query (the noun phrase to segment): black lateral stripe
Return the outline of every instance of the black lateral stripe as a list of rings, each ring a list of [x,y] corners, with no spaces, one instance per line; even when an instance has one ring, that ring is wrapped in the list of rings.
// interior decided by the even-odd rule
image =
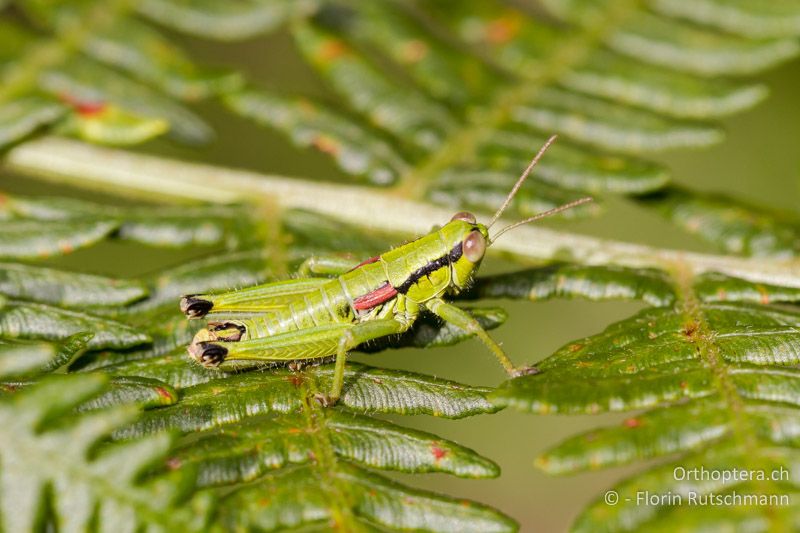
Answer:
[[[404,294],[421,278],[445,266],[458,261],[461,257],[463,252],[462,247],[462,243],[458,243],[449,253],[430,262],[415,271],[399,286],[394,289],[399,293]]]

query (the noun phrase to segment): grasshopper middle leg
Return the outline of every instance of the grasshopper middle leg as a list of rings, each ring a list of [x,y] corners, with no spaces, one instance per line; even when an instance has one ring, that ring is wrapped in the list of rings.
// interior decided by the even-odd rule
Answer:
[[[358,323],[342,334],[338,342],[333,381],[330,392],[325,396],[318,397],[321,403],[327,405],[335,403],[341,395],[344,381],[344,374],[346,359],[349,351],[361,344],[375,339],[404,332],[410,327],[410,323],[395,319],[381,319]]]

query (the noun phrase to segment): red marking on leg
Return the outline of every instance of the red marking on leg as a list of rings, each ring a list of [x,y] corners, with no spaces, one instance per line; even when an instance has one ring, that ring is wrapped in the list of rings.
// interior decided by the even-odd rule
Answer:
[[[364,310],[368,310],[393,298],[397,294],[397,290],[388,282],[377,289],[357,298],[353,302],[353,308],[359,311]]]
[[[355,270],[365,265],[370,264],[377,262],[380,258],[380,256],[376,256],[365,260],[361,262],[355,266],[351,269],[349,270],[351,271]]]

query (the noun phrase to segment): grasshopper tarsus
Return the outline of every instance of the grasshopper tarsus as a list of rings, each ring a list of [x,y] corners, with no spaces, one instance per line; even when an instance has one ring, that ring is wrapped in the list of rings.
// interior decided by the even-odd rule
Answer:
[[[334,405],[338,402],[338,398],[334,398],[327,394],[318,392],[313,395],[313,399],[319,403],[323,407],[330,407]]]
[[[512,373],[511,372],[512,377],[518,377],[530,375],[535,375],[540,373],[541,371],[540,369],[534,366],[524,366],[522,367],[518,367],[514,369]]]
[[[197,297],[197,295],[188,295],[181,298],[180,307],[181,311],[190,319],[203,317],[213,308],[213,303],[207,300]]]

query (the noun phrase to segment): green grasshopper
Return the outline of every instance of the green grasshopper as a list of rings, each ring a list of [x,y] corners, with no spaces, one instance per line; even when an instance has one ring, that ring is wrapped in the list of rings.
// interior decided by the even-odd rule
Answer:
[[[546,150],[556,140],[553,135],[539,151],[522,174],[501,206],[487,225],[478,223],[472,213],[459,212],[444,226],[424,236],[361,263],[335,278],[303,278],[271,283],[226,293],[183,296],[180,309],[191,319],[209,316],[208,328],[199,331],[188,348],[189,355],[204,366],[223,370],[234,369],[257,362],[272,363],[285,362],[295,364],[335,356],[334,378],[330,392],[317,398],[325,405],[336,403],[342,391],[346,357],[349,351],[372,340],[404,332],[412,326],[423,309],[477,337],[489,348],[509,375],[514,376],[535,372],[535,368],[514,366],[503,350],[468,312],[446,301],[446,297],[462,291],[471,283],[488,247],[502,234],[516,227],[590,201],[592,198],[583,198],[507,226],[490,239],[489,229],[500,217]]]

